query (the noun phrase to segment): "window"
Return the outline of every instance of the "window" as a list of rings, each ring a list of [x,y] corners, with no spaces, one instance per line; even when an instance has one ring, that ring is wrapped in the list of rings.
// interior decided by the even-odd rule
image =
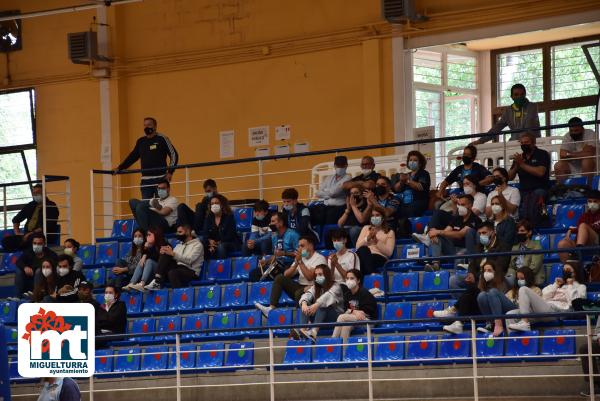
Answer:
[[[543,76],[542,49],[535,49],[529,51],[515,52],[500,54],[498,62],[498,86],[497,90],[500,95],[497,100],[497,106],[506,106],[512,103],[510,96],[510,88],[517,83],[522,83],[527,89],[527,94],[529,99],[534,102],[539,102],[543,100],[543,81],[539,78]]]
[[[0,182],[6,184],[13,182],[29,181],[37,179],[37,163],[35,129],[34,92],[31,88],[30,90],[8,92],[0,93]],[[29,185],[0,187],[0,197],[2,201],[0,213],[0,229],[12,227],[11,219],[23,205],[31,200],[31,194]]]
[[[477,117],[478,107],[478,91],[477,59],[474,53],[447,48],[434,48],[430,49],[420,49],[414,52],[412,57],[413,69],[413,75],[415,127],[435,126],[435,137],[443,137],[472,134],[478,132],[479,125]],[[445,176],[449,167],[446,156],[452,150],[462,149],[470,140],[453,140],[435,143],[435,162],[436,182],[441,181]]]
[[[552,99],[564,99],[592,95],[598,94],[598,84],[594,76],[591,68],[585,57],[581,46],[587,43],[579,43],[575,45],[552,46],[551,51],[552,91]],[[600,47],[591,47],[590,53],[597,66],[600,66]]]

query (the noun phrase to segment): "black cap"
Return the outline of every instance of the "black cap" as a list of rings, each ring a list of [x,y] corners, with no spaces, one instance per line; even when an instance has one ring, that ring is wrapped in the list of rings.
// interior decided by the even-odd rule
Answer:
[[[86,287],[92,290],[94,289],[93,283],[87,281],[83,281],[79,283],[79,288]]]
[[[348,164],[348,160],[346,156],[336,156],[334,159],[334,165],[339,166],[347,166]]]
[[[586,197],[589,199],[600,199],[600,191],[598,190],[591,190],[586,192]]]

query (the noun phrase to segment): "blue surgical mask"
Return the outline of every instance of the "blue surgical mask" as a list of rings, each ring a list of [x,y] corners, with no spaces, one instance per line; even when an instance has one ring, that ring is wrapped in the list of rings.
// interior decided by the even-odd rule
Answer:
[[[413,160],[408,162],[408,167],[411,171],[415,171],[418,170],[419,165],[418,162]]]
[[[526,286],[526,280],[518,280],[517,283],[519,287],[523,287]]]
[[[345,245],[344,242],[340,241],[334,241],[333,244],[334,249],[337,251],[339,251],[343,249]]]
[[[322,286],[325,282],[326,280],[324,276],[319,276],[315,277],[315,282],[317,285]]]
[[[258,221],[260,221],[264,220],[265,216],[266,215],[261,214],[259,215],[255,215],[255,219]]]
[[[490,243],[490,239],[489,235],[485,235],[483,234],[479,236],[479,240],[481,244],[481,245],[486,246]]]
[[[289,211],[288,212],[293,210],[294,206],[290,204],[286,204],[288,205],[284,205],[283,208],[285,211]]]
[[[309,251],[305,249],[304,248],[301,252],[301,257],[305,259],[309,257]]]
[[[168,197],[168,191],[165,189],[158,189],[157,192],[157,194],[160,199],[164,199]]]
[[[34,253],[39,254],[43,252],[43,245],[35,245],[35,243],[32,247]]]
[[[133,240],[134,245],[139,246],[140,246],[144,243],[144,239],[141,237],[135,237]]]
[[[380,226],[382,223],[382,217],[380,216],[372,216],[370,220],[371,224],[371,225],[376,226]]]
[[[213,192],[207,192],[206,191],[205,196],[210,199],[211,198],[213,197]]]

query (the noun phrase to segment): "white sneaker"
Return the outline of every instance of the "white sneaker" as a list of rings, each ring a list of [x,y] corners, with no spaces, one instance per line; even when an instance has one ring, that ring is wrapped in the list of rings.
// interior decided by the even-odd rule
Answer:
[[[492,329],[492,325],[489,323],[488,323],[483,327],[478,327],[476,331],[481,333],[486,334],[491,333]]]
[[[450,333],[457,334],[461,334],[463,331],[463,326],[462,322],[458,321],[456,321],[452,323],[453,324],[443,326],[443,330]]]
[[[516,331],[530,331],[531,327],[529,322],[521,320],[522,321],[516,322],[518,323],[513,323],[508,326],[509,330]]]
[[[440,267],[438,263],[435,262],[430,264],[429,263],[424,266],[424,271],[429,272],[435,272],[440,270]]]
[[[428,247],[431,245],[431,238],[426,234],[424,234],[412,233],[412,238],[416,241],[421,243]]]
[[[150,284],[147,285],[143,288],[150,291],[160,289],[161,287],[161,285],[154,279],[153,279]]]
[[[271,306],[265,306],[257,302],[254,304],[256,308],[260,310],[262,314],[265,318],[268,318],[269,312],[274,308]]]
[[[456,267],[466,270],[468,270],[469,266],[469,264],[465,263],[458,263],[460,264],[456,264]]]
[[[311,329],[302,328],[299,330],[303,337],[310,340],[315,345],[317,334]]]
[[[456,315],[456,309],[454,306],[450,306],[443,310],[433,312],[433,316],[437,318],[443,318],[452,317]]]
[[[132,288],[133,284],[131,283],[128,284],[124,286],[123,286],[121,290],[124,291],[128,291]]]
[[[131,285],[130,289],[135,290],[141,292],[145,292],[145,290],[144,286],[141,282],[136,284]]]

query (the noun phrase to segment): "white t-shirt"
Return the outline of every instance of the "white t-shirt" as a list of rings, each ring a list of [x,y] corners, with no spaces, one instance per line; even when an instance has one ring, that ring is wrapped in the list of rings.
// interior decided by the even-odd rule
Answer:
[[[175,225],[177,220],[177,211],[178,203],[177,199],[173,196],[169,196],[164,199],[158,199],[159,204],[163,207],[168,207],[172,210],[170,214],[163,216],[166,220],[170,226]]]
[[[521,200],[520,191],[516,188],[509,185],[502,191],[502,193],[505,199],[512,204],[518,206],[514,214],[511,214],[512,217],[516,219],[518,218],[518,209]],[[491,208],[491,199],[498,195],[497,189],[495,189],[487,195],[487,199],[486,206]]]
[[[314,270],[316,266],[323,264],[327,265],[327,261],[324,256],[319,253],[315,251],[313,255],[308,259],[302,258],[304,264],[310,271]],[[308,285],[312,285],[314,281],[310,281],[306,279],[300,268],[298,268],[299,278],[298,283],[305,286]]]
[[[485,215],[486,195],[483,193],[478,192],[474,195],[474,199],[473,208],[479,210],[479,212],[478,217],[483,220],[485,220]]]
[[[582,141],[574,141],[568,131],[563,137],[561,147],[560,149],[571,152],[578,152],[582,150],[585,145],[590,145],[596,148],[596,135],[594,131],[590,129],[584,129]]]
[[[360,261],[357,255],[350,251],[346,250],[346,251],[341,257],[338,253],[338,262],[345,272],[354,269],[360,270]],[[340,273],[336,268],[332,266],[331,261],[331,255],[328,259],[328,265],[333,272],[334,270],[334,280],[339,283],[344,283],[345,280]]]

